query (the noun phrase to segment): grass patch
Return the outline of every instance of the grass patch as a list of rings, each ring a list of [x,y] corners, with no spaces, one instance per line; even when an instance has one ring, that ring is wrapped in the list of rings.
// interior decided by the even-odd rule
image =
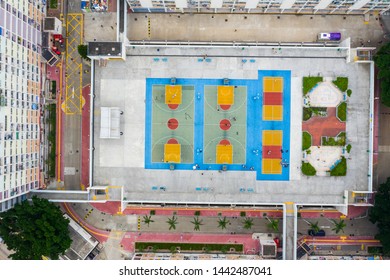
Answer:
[[[303,121],[307,121],[308,120],[312,117],[312,113],[313,113],[310,107],[303,107]]]
[[[312,139],[311,134],[307,132],[302,132],[302,149],[303,151],[309,149],[311,147]]]
[[[383,247],[375,246],[369,246],[368,248],[367,246],[367,251],[369,254],[382,255],[383,253]]]
[[[50,0],[50,4],[49,5],[50,9],[57,9],[58,5],[58,0]]]
[[[47,105],[46,110],[48,110],[49,114],[48,121],[50,129],[49,132],[48,136],[49,146],[50,147],[48,156],[47,163],[49,167],[48,174],[49,177],[54,178],[55,176],[55,169],[56,147],[56,105],[54,104],[49,104],[51,105]]]
[[[346,150],[349,154],[350,152],[352,147],[351,144],[349,144],[346,146]]]
[[[345,176],[347,171],[347,165],[346,158],[344,157],[342,157],[341,160],[336,167],[333,168],[330,173],[331,176]]]
[[[51,81],[51,92],[55,97],[56,93],[56,81]]]
[[[309,163],[302,162],[301,170],[304,175],[308,176],[312,176],[316,175],[316,171],[314,167]]]
[[[352,90],[350,89],[348,89],[347,92],[348,97],[350,97],[352,94]]]
[[[346,134],[345,132],[341,132],[337,137],[327,137],[323,136],[321,140],[321,144],[324,146],[345,146],[346,144]]]
[[[303,121],[306,121],[310,119],[313,115],[318,116],[327,116],[327,108],[325,107],[303,107]]]
[[[241,211],[240,214],[241,217],[245,217],[246,216],[246,212],[245,211]]]
[[[337,110],[337,116],[340,120],[341,121],[345,122],[347,117],[347,104],[346,102],[342,102],[342,103],[338,105]]]
[[[343,92],[345,92],[348,88],[348,78],[346,77],[337,77],[337,79],[333,81],[332,80],[333,84],[334,84]]]
[[[179,248],[181,252],[193,252],[193,251],[197,252],[201,251],[212,252],[230,252],[231,249],[234,249],[233,253],[243,253],[243,244],[219,244],[197,243],[173,243],[151,242],[135,242],[135,250],[139,252],[162,251],[172,251],[172,247]]]
[[[323,77],[303,77],[303,94],[304,96],[320,82],[324,81],[323,80]]]

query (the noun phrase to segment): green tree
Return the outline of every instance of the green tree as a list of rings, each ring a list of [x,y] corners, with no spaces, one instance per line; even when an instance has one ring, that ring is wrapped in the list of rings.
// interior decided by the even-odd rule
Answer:
[[[251,229],[254,223],[252,218],[246,217],[243,222],[245,230],[246,229]]]
[[[221,218],[219,218],[218,223],[218,227],[220,227],[222,229],[226,229],[227,224],[228,226],[229,220],[225,217]]]
[[[269,219],[270,218],[266,217],[269,223],[268,223],[267,227],[272,230],[276,232],[280,231],[279,230],[279,220],[277,219],[271,219],[273,218]]]
[[[59,207],[45,199],[41,199],[34,196],[31,203],[26,200],[19,204],[16,204],[14,208],[0,214],[0,235],[9,249],[16,251],[9,256],[15,260],[38,260],[45,256],[51,259],[58,259],[59,255],[64,254],[66,250],[70,247],[72,241],[69,236],[68,226],[69,222],[63,215]]]
[[[90,58],[86,55],[88,55],[88,46],[86,45],[80,44],[82,45],[78,45],[78,52],[81,57],[82,58],[88,61],[90,61]]]
[[[344,232],[344,228],[346,227],[345,221],[340,219],[338,222],[336,220],[332,220],[332,221],[334,224],[334,228],[332,228],[333,232],[334,230],[337,235],[340,231],[343,232]]]
[[[175,230],[176,228],[177,223],[178,225],[177,218],[176,216],[172,216],[172,218],[168,218],[167,224],[168,222],[169,226],[169,230],[173,230],[171,229]]]
[[[386,43],[388,44],[382,46],[380,50],[378,51],[374,57],[374,59],[375,63],[379,70],[377,78],[381,79],[381,102],[385,105],[389,107],[390,107],[390,43]]]
[[[143,216],[143,222],[145,225],[146,223],[149,228],[150,223],[154,222],[154,220],[152,220],[150,215],[148,215],[150,216],[147,215]]]
[[[193,221],[190,222],[193,224],[194,224],[194,230],[196,231],[200,231],[200,226],[203,225],[202,220],[201,221],[197,215],[196,217],[194,217]]]
[[[314,234],[317,234],[320,230],[319,226],[318,225],[318,221],[314,223],[310,222],[309,223],[310,229],[314,231]]]
[[[376,239],[380,240],[383,247],[383,254],[386,256],[390,256],[390,178],[387,178],[387,181],[379,186],[378,190],[375,196],[375,200],[374,207],[370,208],[369,218],[371,222],[375,224],[378,228],[379,232],[375,237]]]

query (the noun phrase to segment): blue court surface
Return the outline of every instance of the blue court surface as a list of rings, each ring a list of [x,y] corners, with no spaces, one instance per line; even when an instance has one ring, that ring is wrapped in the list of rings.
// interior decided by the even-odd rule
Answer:
[[[164,103],[164,91],[165,85],[172,85],[172,78],[146,78],[145,155],[145,169],[206,170],[242,171],[255,172],[257,180],[289,180],[290,121],[291,83],[291,71],[281,70],[258,70],[258,79],[254,80],[236,79],[186,79],[176,78],[173,84],[182,86],[183,90],[181,104],[176,108],[169,110],[168,105]],[[263,77],[279,77],[283,79],[283,85],[282,116],[281,120],[263,120]],[[262,158],[263,138],[262,130],[273,130],[282,131],[282,151],[280,161],[283,165],[279,174],[263,174]],[[234,87],[234,103],[226,109],[221,110],[217,103],[217,87],[226,85]],[[180,145],[181,160],[177,162],[165,162],[164,147],[174,138]],[[225,140],[230,143],[231,147],[222,151],[231,153],[231,163],[217,164],[218,151],[217,146]],[[171,120],[175,120],[177,129],[167,125]],[[224,129],[223,125],[229,126]]]

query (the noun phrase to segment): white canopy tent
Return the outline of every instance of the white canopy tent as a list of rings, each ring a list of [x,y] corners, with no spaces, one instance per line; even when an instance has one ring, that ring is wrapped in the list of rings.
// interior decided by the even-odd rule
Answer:
[[[120,137],[120,119],[121,111],[119,108],[115,107],[101,107],[101,117],[100,134],[100,138],[105,139],[119,139]]]

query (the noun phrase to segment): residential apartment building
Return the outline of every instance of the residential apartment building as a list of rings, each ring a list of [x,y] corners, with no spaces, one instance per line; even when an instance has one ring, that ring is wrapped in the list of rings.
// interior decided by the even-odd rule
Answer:
[[[39,108],[41,88],[41,37],[42,23],[46,10],[43,0],[0,0],[0,212],[9,209],[18,201],[22,200],[25,194],[31,190],[39,187],[40,175],[40,113]]]
[[[365,14],[371,12],[375,12],[384,13],[390,9],[390,0],[126,0],[133,12],[182,12],[221,13],[273,13],[324,14]]]

